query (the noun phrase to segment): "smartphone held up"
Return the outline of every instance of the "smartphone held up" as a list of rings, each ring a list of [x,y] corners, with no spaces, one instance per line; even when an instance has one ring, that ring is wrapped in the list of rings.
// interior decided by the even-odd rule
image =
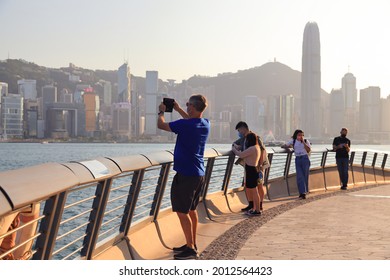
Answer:
[[[171,98],[163,98],[163,103],[166,107],[165,112],[171,112],[173,111],[174,103],[175,100]]]

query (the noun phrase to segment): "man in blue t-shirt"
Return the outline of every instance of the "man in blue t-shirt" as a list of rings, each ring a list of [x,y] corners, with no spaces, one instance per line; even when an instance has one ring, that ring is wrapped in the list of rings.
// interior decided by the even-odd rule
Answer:
[[[210,128],[210,124],[208,120],[201,117],[207,106],[207,101],[205,97],[201,95],[192,95],[186,105],[188,110],[184,111],[175,101],[173,108],[184,118],[170,123],[165,122],[164,114],[166,107],[162,102],[159,106],[159,109],[157,125],[159,129],[176,133],[177,137],[174,153],[174,165],[173,169],[177,172],[173,179],[171,190],[171,198],[172,210],[177,213],[183,231],[186,239],[186,244],[180,247],[172,248],[176,253],[174,259],[197,259],[196,237],[198,221],[198,216],[196,211],[204,181],[205,170],[203,157],[206,143]]]

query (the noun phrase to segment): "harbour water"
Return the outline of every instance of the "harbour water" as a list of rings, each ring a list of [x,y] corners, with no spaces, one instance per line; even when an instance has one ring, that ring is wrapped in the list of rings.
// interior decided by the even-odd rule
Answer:
[[[140,154],[147,154],[160,151],[174,149],[174,143],[127,143],[123,144],[115,143],[50,143],[46,144],[36,143],[0,143],[0,171],[11,170],[51,162],[63,163],[73,161],[81,161],[95,159],[101,157],[113,157]],[[390,145],[357,145],[352,147],[353,151],[362,149],[385,152],[390,152]],[[210,143],[206,147],[224,151],[231,149],[231,143],[221,144],[214,144]],[[313,151],[331,148],[331,144],[327,145],[313,145]],[[269,147],[268,150],[272,152],[272,148],[279,149],[276,147]]]

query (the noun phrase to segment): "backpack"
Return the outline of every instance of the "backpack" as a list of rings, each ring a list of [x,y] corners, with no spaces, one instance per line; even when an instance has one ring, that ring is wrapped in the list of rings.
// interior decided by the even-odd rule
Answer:
[[[266,150],[267,149],[262,150],[260,149],[263,154],[264,152],[264,157],[262,158],[264,158],[263,162],[260,162],[260,159],[257,166],[256,167],[258,172],[263,171],[268,168],[270,167],[270,163],[268,158],[268,154]]]

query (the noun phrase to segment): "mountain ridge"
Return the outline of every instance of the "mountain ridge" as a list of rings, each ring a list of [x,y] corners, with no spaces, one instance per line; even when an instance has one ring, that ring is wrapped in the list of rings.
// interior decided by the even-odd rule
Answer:
[[[293,69],[282,63],[274,61],[266,63],[260,66],[238,71],[233,73],[224,73],[209,77],[195,75],[189,78],[185,81],[186,85],[196,88],[214,87],[216,100],[216,109],[222,109],[222,105],[229,104],[244,104],[244,100],[245,96],[252,95],[257,96],[261,99],[265,99],[269,96],[288,95],[292,95],[296,98],[300,98],[301,88],[301,72]],[[37,80],[37,90],[39,96],[42,87],[47,84],[55,84],[59,90],[66,88],[72,91],[76,87],[76,83],[69,81],[68,73],[80,76],[80,83],[85,83],[93,85],[102,80],[110,81],[114,85],[117,81],[116,70],[91,70],[73,66],[58,68],[50,68],[42,66],[20,59],[8,59],[4,61],[0,61],[0,81],[8,83],[10,93],[17,93],[17,80],[22,79],[32,79]],[[145,78],[131,75],[136,80],[137,90],[142,92],[144,88]],[[164,85],[168,83],[159,80],[159,84]]]

